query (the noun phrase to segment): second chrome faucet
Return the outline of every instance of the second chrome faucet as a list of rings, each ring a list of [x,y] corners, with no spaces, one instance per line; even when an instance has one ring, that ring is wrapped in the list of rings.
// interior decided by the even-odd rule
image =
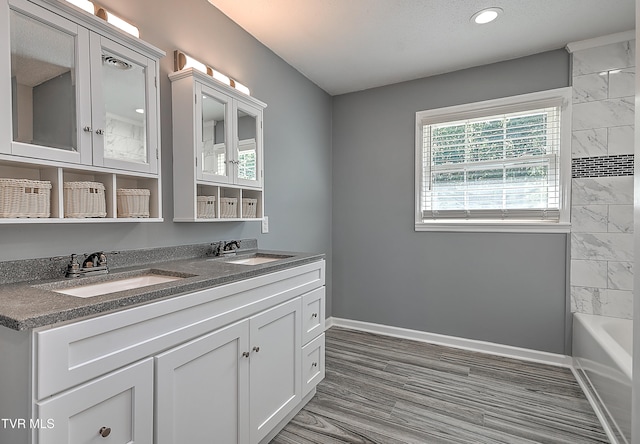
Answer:
[[[77,254],[72,254],[65,273],[65,277],[79,277],[89,275],[107,274],[109,271],[107,264],[107,256],[102,252],[96,252],[85,256],[85,257],[81,265],[78,261]]]

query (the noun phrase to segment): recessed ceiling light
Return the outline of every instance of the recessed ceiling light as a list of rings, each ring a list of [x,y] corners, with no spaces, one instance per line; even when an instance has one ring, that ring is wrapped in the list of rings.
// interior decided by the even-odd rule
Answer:
[[[497,18],[503,11],[501,8],[495,7],[490,8],[486,8],[476,13],[471,17],[471,21],[475,22],[477,24],[485,24],[491,22]]]

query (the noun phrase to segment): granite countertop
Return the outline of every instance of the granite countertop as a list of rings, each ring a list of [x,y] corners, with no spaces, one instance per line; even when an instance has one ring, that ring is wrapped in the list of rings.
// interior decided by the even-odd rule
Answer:
[[[324,254],[311,254],[291,252],[260,250],[256,249],[238,252],[237,256],[212,258],[205,256],[150,263],[142,265],[112,269],[109,274],[66,279],[35,280],[5,284],[0,287],[0,325],[15,330],[25,330],[101,314],[124,308],[173,296],[213,287],[317,261],[324,258]],[[180,279],[144,287],[85,298],[72,296],[54,291],[80,285],[94,284],[129,277],[135,277],[143,274],[155,274],[181,277]],[[256,265],[233,264],[228,262],[257,254],[278,257],[278,260]]]

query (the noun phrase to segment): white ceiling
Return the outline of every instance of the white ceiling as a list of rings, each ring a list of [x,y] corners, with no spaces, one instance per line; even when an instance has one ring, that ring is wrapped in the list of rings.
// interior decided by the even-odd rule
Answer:
[[[295,68],[331,95],[341,94],[491,63],[564,47],[568,43],[634,29],[635,23],[634,0],[209,0],[212,4]],[[480,26],[469,21],[474,13],[486,7],[500,7],[505,11],[494,23]]]

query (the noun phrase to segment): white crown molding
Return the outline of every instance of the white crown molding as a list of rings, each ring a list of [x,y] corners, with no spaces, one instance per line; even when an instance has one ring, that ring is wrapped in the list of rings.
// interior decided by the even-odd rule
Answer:
[[[581,50],[593,48],[626,41],[635,40],[635,30],[631,30],[622,32],[585,40],[569,43],[566,46],[567,51],[570,53]]]
[[[414,330],[366,322],[331,317],[326,320],[326,329],[335,326],[413,340],[494,355],[557,366],[572,368],[572,358],[569,356],[534,350],[494,343]]]

